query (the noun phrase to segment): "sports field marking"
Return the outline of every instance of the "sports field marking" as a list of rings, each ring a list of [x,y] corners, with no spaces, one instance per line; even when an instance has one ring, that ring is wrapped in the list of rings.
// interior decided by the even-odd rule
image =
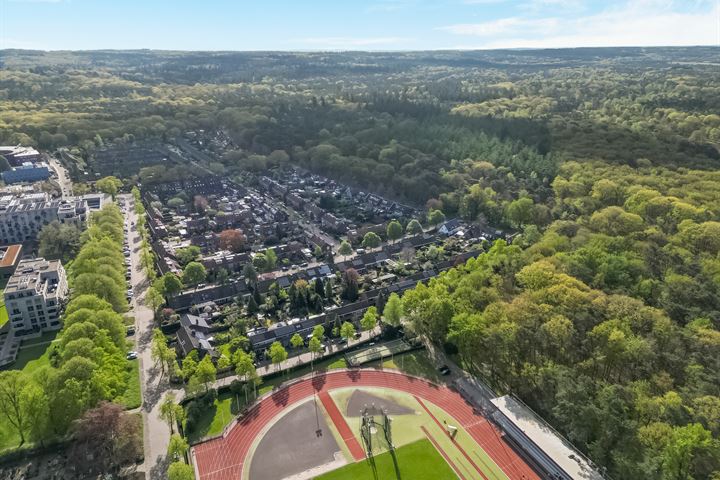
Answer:
[[[457,443],[454,438],[450,437],[451,440],[455,446],[462,454],[466,459],[473,467],[482,476],[484,480],[489,480],[482,470],[478,466],[470,457],[466,452],[464,448]],[[416,397],[415,398],[418,402],[434,421],[441,429],[445,430],[444,426],[440,422],[420,398]]]
[[[431,442],[436,449],[443,457],[455,472],[461,480],[466,480],[466,478],[448,455],[437,442],[424,426],[420,426],[422,430],[426,436]]]
[[[327,391],[323,390],[318,395],[325,409],[348,448],[355,461],[361,460],[365,458],[365,453],[337,406]]]

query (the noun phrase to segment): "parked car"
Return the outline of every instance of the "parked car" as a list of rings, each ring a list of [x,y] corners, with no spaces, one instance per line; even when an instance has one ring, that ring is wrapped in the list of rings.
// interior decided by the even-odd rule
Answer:
[[[127,353],[126,358],[129,360],[134,360],[138,358],[138,353],[135,351],[131,351]]]
[[[450,368],[446,365],[442,365],[442,366],[438,368],[439,373],[445,376],[450,374],[451,372]]]

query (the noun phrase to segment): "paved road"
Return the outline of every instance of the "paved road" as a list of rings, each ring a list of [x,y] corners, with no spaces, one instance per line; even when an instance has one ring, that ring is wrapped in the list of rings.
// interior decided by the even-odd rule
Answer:
[[[131,303],[130,314],[135,317],[136,335],[135,333],[136,349],[139,354],[142,398],[143,402],[141,407],[144,425],[144,446],[145,460],[144,469],[147,479],[166,479],[166,454],[170,436],[169,426],[160,418],[159,409],[160,403],[166,392],[171,390],[168,379],[161,376],[151,357],[151,342],[154,325],[152,310],[144,305],[144,295],[148,286],[148,280],[140,264],[140,237],[132,223],[137,223],[137,216],[132,207],[128,207],[125,214],[127,226],[129,230],[129,244],[131,251],[131,283],[135,296]],[[122,195],[118,197],[129,203],[133,200],[131,195]]]
[[[50,167],[55,173],[58,179],[58,182],[61,188],[62,197],[65,198],[73,196],[72,183],[66,170],[59,162],[58,160],[51,156],[47,154],[46,159]]]

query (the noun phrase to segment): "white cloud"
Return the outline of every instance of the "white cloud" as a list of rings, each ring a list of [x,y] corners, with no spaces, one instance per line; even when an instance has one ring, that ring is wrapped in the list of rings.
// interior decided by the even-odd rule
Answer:
[[[401,37],[368,37],[364,38],[350,37],[315,37],[311,38],[304,38],[298,39],[294,42],[302,46],[323,49],[333,50],[354,49],[366,47],[378,47],[391,48],[399,44],[412,41],[412,39]]]
[[[674,9],[672,0],[637,0],[628,2],[620,7],[609,9],[597,14],[575,17],[560,17],[532,18],[510,17],[481,23],[452,25],[438,28],[453,34],[487,38],[473,48],[541,48],[607,46],[643,46],[720,45],[720,3],[708,8],[706,2],[697,2],[698,8],[681,12]]]
[[[556,18],[533,19],[526,19],[519,17],[509,17],[487,22],[468,24],[459,24],[442,27],[437,28],[458,35],[487,36],[497,36],[522,31],[529,31],[540,34],[553,32],[557,27],[559,22]]]

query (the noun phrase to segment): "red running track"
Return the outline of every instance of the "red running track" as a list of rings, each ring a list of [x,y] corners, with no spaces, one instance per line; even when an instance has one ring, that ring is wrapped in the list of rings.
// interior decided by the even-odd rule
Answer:
[[[328,392],[334,389],[352,387],[377,387],[398,390],[415,396],[440,407],[466,430],[511,480],[541,480],[538,476],[501,438],[501,433],[482,416],[456,392],[444,386],[440,386],[396,371],[366,370],[333,371],[300,381],[278,390],[256,403],[224,436],[196,445],[193,449],[194,459],[200,480],[239,480],[251,446],[263,430],[289,406],[306,399],[317,393]]]
[[[323,390],[318,395],[329,416],[334,424],[353,457],[356,462],[365,458],[365,454],[363,449],[345,420],[333,399],[330,396],[327,390]]]

